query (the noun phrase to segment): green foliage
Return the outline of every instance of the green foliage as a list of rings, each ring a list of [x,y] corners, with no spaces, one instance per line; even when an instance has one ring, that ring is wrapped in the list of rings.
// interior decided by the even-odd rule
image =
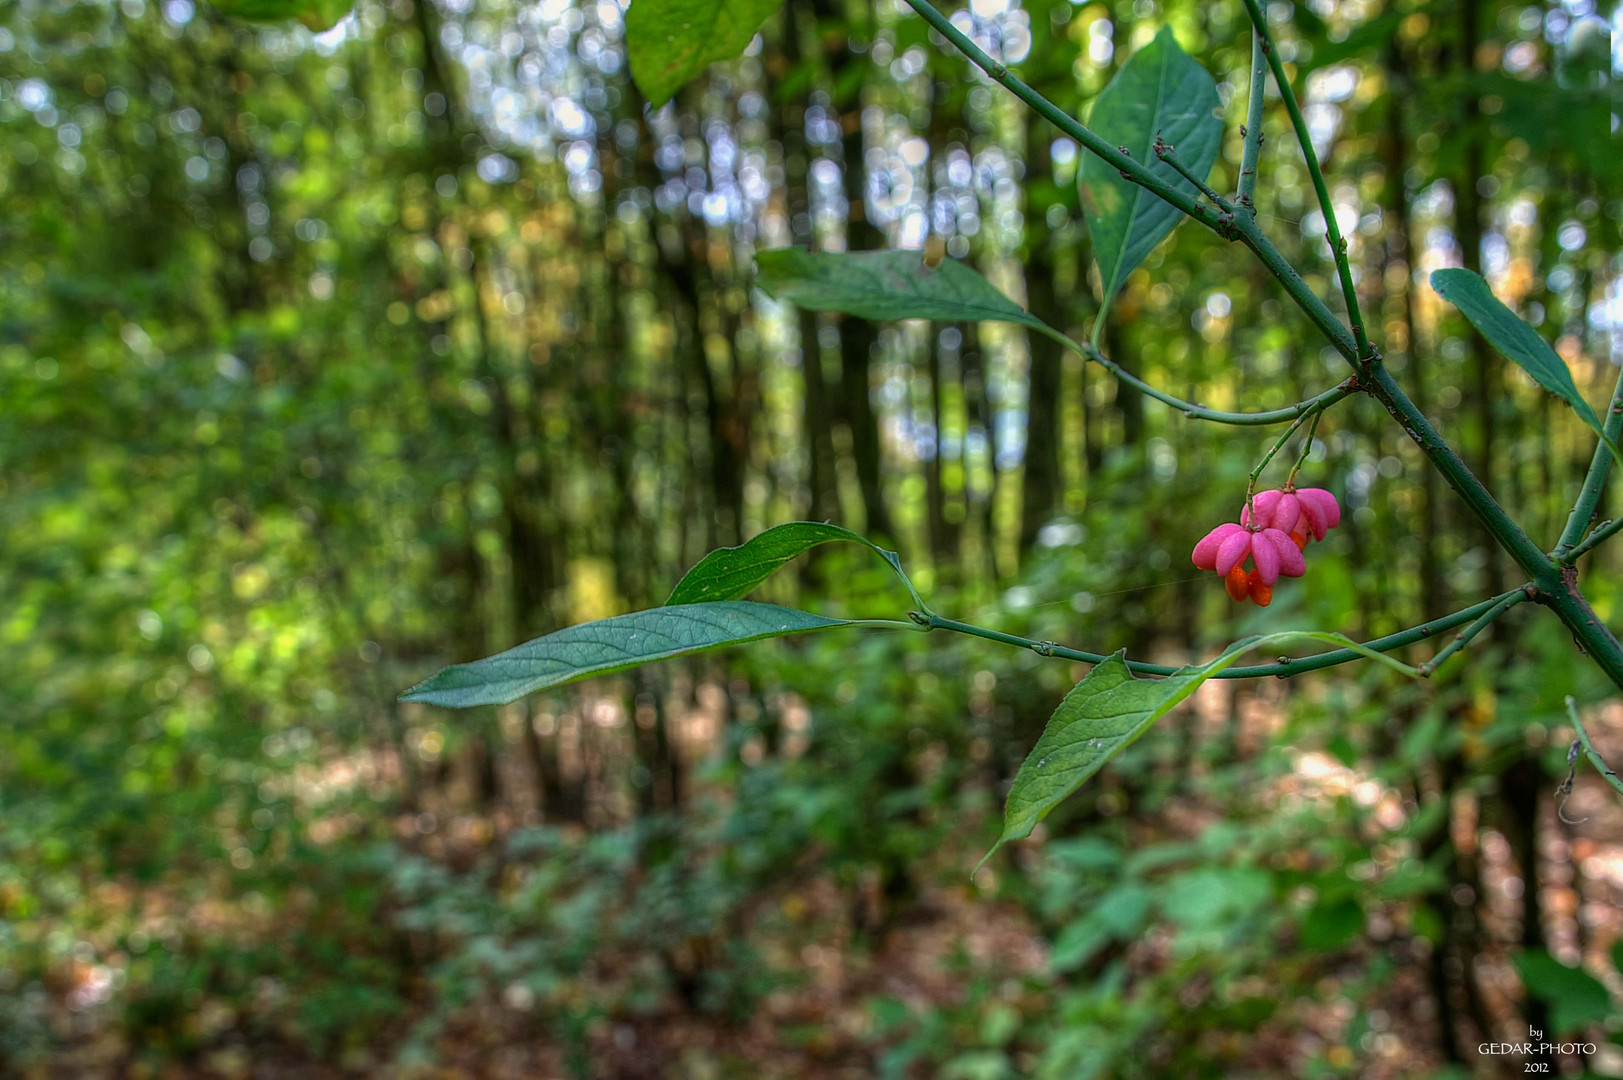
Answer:
[[[1430,280],[1434,290],[1462,313],[1493,347],[1528,373],[1538,384],[1565,401],[1590,428],[1605,437],[1600,422],[1593,409],[1579,392],[1566,363],[1536,331],[1493,295],[1487,283],[1480,275],[1465,269],[1447,268],[1433,272]]]
[[[1552,1034],[1559,1036],[1570,1033],[1590,1023],[1603,1020],[1615,1015],[1610,995],[1604,984],[1581,968],[1564,965],[1545,950],[1531,949],[1515,956],[1514,961],[1529,994],[1550,1004]]]
[[[652,609],[571,626],[483,659],[448,667],[403,693],[400,700],[457,708],[506,703],[536,691],[654,661],[736,644],[848,625],[847,621],[765,603],[729,601],[692,603],[673,608]]]
[[[649,0],[641,5],[632,4],[626,16],[626,46],[632,77],[652,107],[658,108],[670,100],[681,87],[699,75],[713,62],[731,59],[741,54],[765,21],[783,5],[783,0]]]
[[[1309,641],[1348,648],[1405,674],[1418,674],[1418,670],[1334,633],[1288,631],[1239,641],[1205,664],[1187,667],[1162,679],[1138,679],[1127,666],[1124,649],[1097,665],[1072,689],[1051,716],[1035,746],[1019,768],[1007,797],[1003,832],[985,859],[1010,840],[1024,839],[1047,814],[1208,680],[1235,664],[1248,651],[1294,641]]]
[[[1008,841],[1025,838],[1049,812],[1213,675],[1238,660],[1244,648],[1234,646],[1214,661],[1163,679],[1142,681],[1131,674],[1122,651],[1096,666],[1068,693],[1046,725],[1043,733],[1019,769],[1007,798],[1003,831],[987,857]]]
[[[838,253],[815,253],[796,248],[757,252],[758,284],[773,297],[809,310],[840,312],[877,321],[915,319],[1012,322],[1040,329],[1044,324],[1011,301],[972,268],[956,260],[944,259],[932,267],[923,252],[902,250]]]
[[[1170,27],[1163,27],[1149,44],[1134,53],[1092,105],[1088,125],[1108,143],[1122,147],[1168,185],[1196,191],[1171,165],[1158,159],[1153,150],[1159,139],[1175,147],[1179,158],[1198,176],[1207,176],[1216,160],[1223,132],[1223,122],[1214,114],[1220,103],[1212,75],[1180,49]],[[1086,155],[1079,170],[1081,203],[1100,271],[1102,286],[1098,320],[1100,325],[1127,276],[1183,218],[1179,210],[1123,177],[1119,170],[1096,156]]]
[[[746,596],[779,569],[798,556],[819,545],[839,541],[852,542],[868,547],[892,567],[904,583],[908,582],[896,553],[885,550],[859,534],[839,526],[814,522],[790,522],[768,528],[740,546],[713,550],[687,572],[666,600],[667,606],[713,601],[737,600]]]

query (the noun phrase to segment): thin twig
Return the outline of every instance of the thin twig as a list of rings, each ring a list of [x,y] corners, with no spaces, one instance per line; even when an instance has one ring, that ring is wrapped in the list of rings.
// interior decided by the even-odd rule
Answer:
[[[1585,540],[1571,549],[1560,561],[1570,565],[1580,558],[1623,529],[1623,519],[1604,521],[1596,527]]]
[[[1153,151],[1160,160],[1166,163],[1192,184],[1218,208],[1230,214],[1234,211],[1233,205],[1199,176],[1178,157],[1174,146],[1165,142],[1158,131],[1153,146]]]
[[[1255,221],[1257,213],[1255,202],[1255,188],[1263,138],[1263,111],[1267,65],[1263,49],[1263,39],[1253,31],[1250,67],[1250,85],[1246,123],[1242,128],[1242,158],[1235,202]]]
[[[1359,360],[1373,362],[1378,356],[1371,349],[1352,276],[1346,241],[1341,235],[1333,204],[1305,121],[1276,46],[1267,27],[1267,19],[1259,0],[1243,0],[1254,24],[1255,34],[1262,39],[1262,50],[1273,72],[1276,83],[1293,125],[1325,220],[1325,232],[1337,269]]]
[[[1418,666],[1421,677],[1429,677],[1445,661],[1468,644],[1509,609],[1530,598],[1525,587],[1503,595],[1497,603],[1482,614],[1428,661]]]
[[[942,629],[1031,650],[1039,655],[1092,664],[1102,663],[1108,657],[1104,654],[1072,649],[1055,643],[1022,637],[931,614],[916,612],[908,615],[916,624],[929,630]],[[1363,643],[1359,648],[1384,653],[1421,641],[1467,623],[1500,604],[1509,596],[1523,594],[1523,588],[1518,588],[1435,620]],[[1230,667],[1214,677],[1225,679],[1272,677],[1286,678],[1309,671],[1318,670],[1360,659],[1364,654],[1349,648],[1294,659],[1282,658],[1275,664]],[[1167,676],[1182,670],[1177,667],[1128,660],[1127,665],[1136,675]]]
[[[1578,824],[1587,819],[1574,820],[1566,817],[1564,810],[1566,803],[1572,792],[1576,776],[1577,759],[1581,753],[1609,784],[1623,794],[1623,780],[1604,760],[1594,746],[1579,717],[1576,700],[1570,694],[1565,700],[1567,711],[1577,737],[1569,747],[1568,756],[1569,771],[1562,784],[1558,786],[1557,793],[1563,797],[1558,807],[1558,815],[1569,824]]]
[[[1558,561],[1570,565],[1578,556],[1580,547],[1587,550],[1597,543],[1593,535],[1580,546],[1579,541],[1595,512],[1610,473],[1613,455],[1606,439],[1615,444],[1623,435],[1623,367],[1620,368],[1610,407],[1602,426],[1605,437],[1596,449],[1582,488],[1566,523],[1560,539],[1550,555]]]
[[[1121,381],[1148,396],[1182,412],[1186,417],[1237,426],[1266,426],[1296,420],[1305,415],[1326,409],[1358,389],[1357,380],[1351,377],[1335,387],[1312,398],[1278,409],[1255,412],[1233,412],[1213,409],[1175,397],[1134,375],[1090,344],[1078,343],[1058,329],[1042,324],[1033,328],[1087,359],[1099,364]]]
[[[1285,486],[1288,490],[1294,486],[1295,479],[1311,451],[1319,422],[1323,415],[1323,409],[1314,413],[1303,440],[1299,454],[1286,480]]]
[[[1246,501],[1249,520],[1255,521],[1253,505],[1256,487],[1261,475],[1277,454],[1301,426],[1311,418],[1316,418],[1321,410],[1315,410],[1300,417],[1287,429],[1264,455],[1250,473]]]

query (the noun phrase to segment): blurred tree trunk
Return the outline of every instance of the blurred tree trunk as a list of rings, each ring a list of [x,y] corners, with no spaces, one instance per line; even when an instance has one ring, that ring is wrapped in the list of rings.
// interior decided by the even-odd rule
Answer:
[[[864,528],[868,536],[894,542],[896,535],[884,496],[882,449],[877,414],[872,402],[873,352],[878,339],[878,326],[867,320],[844,318],[839,324],[841,371],[840,404],[841,418],[848,432],[864,511]],[[843,188],[849,209],[846,233],[849,251],[879,250],[885,246],[885,237],[866,217],[865,170],[860,79],[851,101],[838,101],[841,138]],[[868,53],[853,48],[853,35],[865,32],[868,21],[865,3],[862,15],[821,0],[813,4],[821,27],[845,23],[848,31],[841,37],[824,36],[824,46],[837,46],[829,66],[832,86],[838,94],[853,83],[847,72],[872,64]]]
[[[1419,263],[1407,182],[1409,139],[1403,106],[1414,89],[1403,50],[1394,42],[1384,55],[1391,88],[1387,95],[1387,125],[1382,142],[1385,182],[1382,202],[1387,221],[1386,282],[1393,281],[1392,267],[1402,265],[1403,283],[1400,297],[1405,338],[1403,354],[1407,364],[1407,382],[1417,406],[1424,412],[1429,408],[1427,368],[1418,358],[1414,273]],[[1420,482],[1422,491],[1418,545],[1418,568],[1423,622],[1439,618],[1448,611],[1449,597],[1438,559],[1438,547],[1441,537],[1438,473],[1433,468],[1422,468]]]
[[[1136,451],[1141,448],[1144,434],[1144,395],[1134,388],[1116,379],[1113,403],[1123,419],[1123,447]],[[1130,373],[1137,375],[1138,360],[1130,356],[1121,323],[1107,315],[1102,343],[1104,354]]]
[[[638,669],[633,678],[634,688],[631,729],[634,758],[632,781],[639,815],[645,817],[659,810],[674,810],[680,806],[681,782],[679,764],[672,753],[664,706],[664,688],[656,673],[646,667]]]
[[[1460,45],[1456,63],[1457,76],[1462,86],[1461,117],[1462,159],[1455,183],[1455,227],[1464,268],[1480,274],[1484,221],[1484,203],[1478,186],[1485,174],[1483,126],[1480,101],[1473,86],[1477,76],[1476,54],[1481,40],[1481,21],[1487,7],[1483,0],[1460,0]],[[1467,324],[1464,329],[1468,360],[1467,404],[1476,425],[1475,472],[1491,491],[1494,487],[1497,446],[1495,412],[1497,400],[1503,391],[1500,367],[1496,354],[1473,327]],[[1476,527],[1486,550],[1484,591],[1494,595],[1504,590],[1503,562],[1496,540],[1480,526]]]
[[[844,423],[847,427],[864,509],[864,527],[870,538],[893,540],[896,535],[884,497],[882,452],[877,413],[873,406],[872,367],[874,350],[878,340],[878,326],[871,321],[846,317],[840,322],[841,402]],[[863,189],[864,179],[860,111],[841,119],[850,127],[844,141],[844,178],[851,215],[847,230],[849,250],[878,250],[886,246],[879,230],[866,220]]]
[[[1065,347],[1042,334],[1028,332],[1029,370],[1020,539],[1022,551],[1034,545],[1038,530],[1062,508],[1063,486],[1061,469],[1060,402]],[[1025,280],[1028,310],[1051,326],[1066,329],[1070,319],[1055,290],[1056,269],[1051,235],[1045,222],[1028,206]],[[1034,124],[1028,139],[1028,179],[1052,174],[1048,141]]]
[[[1477,981],[1476,967],[1483,933],[1478,915],[1478,895],[1482,888],[1480,866],[1476,856],[1475,821],[1470,822],[1469,848],[1462,848],[1454,834],[1460,832],[1458,796],[1469,779],[1457,752],[1436,761],[1436,798],[1442,800],[1446,810],[1437,828],[1421,840],[1419,856],[1427,866],[1440,861],[1444,879],[1441,887],[1424,899],[1436,918],[1439,935],[1430,952],[1428,978],[1438,1011],[1440,1044],[1448,1060],[1464,1062],[1476,1059],[1459,1021],[1468,1015],[1477,1039],[1488,1039],[1495,1034],[1490,1012]],[[1456,711],[1454,720],[1459,723],[1463,717]]]
[[[1548,781],[1535,753],[1525,752],[1500,778],[1500,825],[1510,845],[1512,858],[1516,864],[1523,883],[1521,932],[1518,944],[1521,950],[1543,949],[1546,943],[1543,928],[1543,908],[1538,845],[1538,822],[1542,790]],[[1528,996],[1522,1004],[1523,1019],[1528,1026],[1550,1035],[1548,1006],[1542,999]],[[1554,1056],[1538,1052],[1536,1046],[1551,1039],[1529,1039],[1535,1046],[1535,1051],[1524,1060],[1527,1064],[1542,1065],[1552,1073],[1558,1067]]]
[[[797,322],[800,340],[802,387],[802,424],[807,453],[807,518],[818,521],[839,520],[837,457],[833,439],[833,420],[823,360],[820,316],[814,311],[798,309]],[[812,152],[806,141],[804,108],[798,101],[786,99],[771,112],[782,148],[785,174],[785,199],[792,242],[799,246],[816,247],[809,179]],[[784,36],[782,56],[777,58],[776,75],[783,78],[793,64],[816,63],[815,43],[808,47],[801,32],[801,6],[791,2],[784,8]],[[816,561],[816,553],[805,563],[810,570]]]
[[[933,445],[930,459],[925,463],[926,507],[927,528],[933,563],[939,576],[951,564],[959,552],[960,537],[957,525],[947,520],[945,483],[942,453],[945,418],[942,395],[944,375],[941,354],[944,347],[938,328],[931,336],[927,353],[927,376],[930,388],[931,421],[933,429]]]

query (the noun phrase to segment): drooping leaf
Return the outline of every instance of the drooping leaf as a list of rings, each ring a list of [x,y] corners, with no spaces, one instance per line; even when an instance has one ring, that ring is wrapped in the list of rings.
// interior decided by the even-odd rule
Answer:
[[[1006,799],[1004,831],[982,862],[1009,841],[1026,838],[1041,819],[1207,680],[1229,667],[1251,650],[1304,641],[1327,644],[1352,650],[1407,675],[1418,676],[1419,670],[1334,632],[1286,631],[1237,641],[1204,665],[1185,667],[1162,679],[1140,679],[1131,674],[1123,649],[1094,667],[1064,698],[1017,774]]]
[[[1005,827],[989,855],[1006,842],[1026,838],[1044,816],[1196,689],[1208,676],[1203,668],[1186,669],[1160,680],[1139,680],[1128,670],[1124,649],[1100,663],[1067,694],[1046,725],[1045,730],[1018,771],[1005,805]]]
[[[663,105],[684,85],[701,74],[711,63],[735,58],[742,53],[766,20],[782,6],[783,0],[641,0],[630,5],[625,21],[627,56],[632,79],[655,109]]]
[[[1601,432],[1600,422],[1590,405],[1579,393],[1566,363],[1536,331],[1494,296],[1486,281],[1470,270],[1451,268],[1434,271],[1430,280],[1434,290],[1462,313],[1493,347],[1523,369],[1541,386],[1565,400],[1590,427]]]
[[[538,690],[671,657],[741,643],[848,625],[846,621],[770,604],[733,601],[651,609],[572,626],[480,660],[448,667],[401,695],[401,700],[453,707],[504,704]]]
[[[216,8],[226,14],[253,21],[276,22],[288,19],[296,19],[315,33],[331,29],[354,8],[354,0],[210,0]]]
[[[807,310],[840,312],[872,320],[926,319],[944,321],[1002,321],[1042,328],[1044,324],[1014,303],[970,266],[948,258],[931,268],[920,251],[902,250],[814,254],[800,247],[757,252],[758,283],[769,295]]]
[[[1529,995],[1550,1003],[1552,1033],[1559,1036],[1590,1023],[1607,1019],[1613,1012],[1609,994],[1604,984],[1580,967],[1567,967],[1543,949],[1530,949],[1513,958]]]
[[[1195,194],[1195,187],[1153,153],[1157,135],[1175,148],[1178,158],[1197,175],[1205,178],[1216,160],[1224,127],[1214,111],[1221,105],[1212,76],[1180,48],[1169,28],[1164,27],[1150,43],[1137,51],[1093,102],[1088,125],[1110,144],[1125,147],[1135,161],[1148,165],[1159,179]],[[1119,171],[1095,155],[1086,155],[1078,172],[1081,203],[1099,265],[1102,289],[1099,323],[1126,277],[1176,225],[1183,214],[1154,194],[1123,178]]]
[[[854,542],[866,546],[881,556],[904,581],[908,581],[896,553],[883,549],[865,537],[842,527],[819,522],[789,522],[766,529],[742,545],[711,551],[688,571],[667,599],[666,606],[741,599],[793,558],[818,545],[838,541]]]

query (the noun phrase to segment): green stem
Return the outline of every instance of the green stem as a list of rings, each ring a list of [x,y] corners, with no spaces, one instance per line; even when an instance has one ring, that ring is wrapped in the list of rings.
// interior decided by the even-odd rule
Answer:
[[[1263,111],[1267,65],[1263,49],[1264,42],[1261,36],[1253,32],[1247,119],[1242,135],[1242,158],[1235,202],[1254,221],[1257,214],[1254,197],[1258,166],[1263,138]]]
[[[1602,523],[1584,540],[1572,548],[1560,561],[1569,565],[1575,564],[1577,560],[1623,529],[1623,518]]]
[[[1011,73],[1005,65],[990,56],[961,31],[928,0],[905,0],[925,21],[996,82],[1010,91],[1065,134],[1120,171],[1128,179],[1161,198],[1190,217],[1216,230],[1223,224],[1223,215],[1218,211],[1200,204],[1194,197],[1157,177],[1147,164],[1138,162],[1119,148],[1110,144]]]
[[[1233,205],[1178,158],[1174,145],[1165,143],[1158,133],[1152,150],[1160,160],[1168,164],[1202,193],[1218,208],[1230,213],[1234,211]]]
[[[1604,437],[1597,447],[1580,493],[1569,516],[1559,541],[1550,554],[1558,562],[1569,565],[1575,560],[1580,539],[1593,517],[1609,476],[1613,457],[1612,451],[1607,442],[1615,444],[1623,437],[1623,367],[1620,367],[1618,380],[1603,426]]]
[[[1297,475],[1305,462],[1311,450],[1318,425],[1323,414],[1322,410],[1314,413],[1312,419],[1302,443],[1301,449],[1284,485],[1286,489],[1292,488]]]
[[[1173,396],[1144,381],[1107,357],[1094,346],[1078,343],[1059,330],[1044,324],[1035,329],[1078,354],[1101,365],[1118,379],[1144,394],[1182,412],[1186,417],[1237,426],[1267,426],[1297,419],[1305,415],[1324,410],[1356,390],[1356,380],[1350,379],[1314,397],[1279,409],[1249,413],[1214,410]]]
[[[1266,16],[1258,0],[1244,0],[1257,34],[1262,40],[1262,50],[1269,64],[1297,136],[1325,220],[1326,235],[1337,269],[1352,331],[1358,359],[1374,361],[1376,354],[1371,350],[1352,277],[1346,242],[1341,235],[1333,204],[1306,123],[1275,45],[1268,30]]]
[[[1090,664],[1103,663],[1107,655],[1080,650],[1010,634],[931,614],[909,613],[914,622],[927,630],[941,629],[1030,650],[1038,654]],[[1361,648],[1383,653],[1409,645],[1470,622],[1514,594],[1523,594],[1522,587],[1435,620],[1363,643]],[[1285,660],[1272,664],[1231,667],[1214,677],[1228,679],[1269,677],[1286,678],[1306,672],[1330,667],[1360,659],[1362,654],[1352,649],[1339,649],[1313,656]],[[1166,665],[1127,661],[1130,670],[1139,675],[1164,676],[1175,674],[1183,668]]]
[[[1502,599],[1463,630],[1449,643],[1435,654],[1433,658],[1419,667],[1419,673],[1424,677],[1428,677],[1446,660],[1465,646],[1509,609],[1530,598],[1525,585],[1520,589],[1504,595]]]
[[[1255,524],[1255,514],[1253,502],[1257,483],[1261,475],[1277,454],[1289,440],[1294,433],[1311,417],[1317,417],[1319,412],[1315,411],[1298,418],[1275,442],[1249,474],[1249,480],[1246,498],[1247,519]]]
[[[1584,754],[1593,766],[1614,789],[1623,792],[1623,780],[1604,760],[1594,746],[1580,720],[1575,699],[1569,695],[1565,700],[1570,720],[1573,725]],[[1570,774],[1565,786],[1569,792],[1572,779]]]

